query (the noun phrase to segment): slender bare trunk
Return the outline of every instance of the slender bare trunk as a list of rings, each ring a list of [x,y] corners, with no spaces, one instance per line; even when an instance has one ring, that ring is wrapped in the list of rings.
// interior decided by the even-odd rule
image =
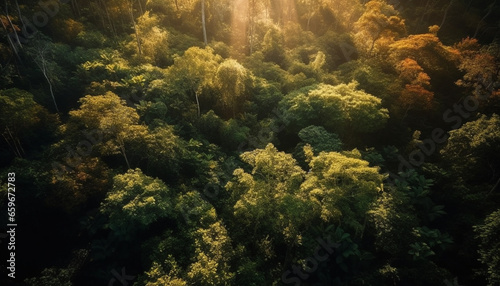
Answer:
[[[254,54],[253,53],[253,48],[254,28],[254,24],[255,4],[255,0],[251,0],[251,1],[249,4],[248,12],[249,14],[249,41],[250,55]]]
[[[500,183],[500,178],[499,178],[496,183],[488,193],[487,196],[488,196],[497,188]]]
[[[109,13],[109,10],[106,6],[105,11],[106,15],[109,23],[112,29],[113,34],[115,38],[117,37],[118,33],[118,29],[116,24],[115,21],[113,21]],[[120,19],[122,19],[121,16]]]
[[[205,0],[201,0],[201,5],[202,21],[203,37],[205,46],[207,46],[208,45],[206,29],[205,14]]]
[[[18,51],[15,44],[12,40],[10,36],[7,36],[7,41],[8,39],[9,45],[10,45],[13,52],[19,61],[21,60],[18,54]],[[3,21],[0,21],[1,22],[4,29],[7,35],[9,35],[9,32],[7,26],[6,27]],[[16,33],[14,30],[13,33]]]
[[[476,38],[478,32],[480,28],[481,23],[492,13],[493,9],[493,8],[495,5],[497,1],[498,0],[495,0],[494,3],[489,6],[489,9],[486,15],[479,21],[477,26],[476,29],[475,34],[474,32],[473,38]]]
[[[141,15],[143,15],[144,14],[142,5],[141,0],[138,0],[139,8]]]
[[[111,18],[110,16],[106,5],[104,1],[102,0],[101,0],[101,4],[105,13],[110,27],[115,38],[117,37],[117,33],[116,28],[113,22],[112,20],[111,22]],[[104,24],[104,19],[103,22]]]
[[[59,113],[59,111],[55,98],[53,91],[52,84],[49,78],[48,74],[48,70],[47,63],[45,59],[45,55],[44,54],[47,47],[41,46],[43,47],[39,47],[38,53],[35,59],[35,62],[42,72],[49,86],[50,93],[54,103],[56,111],[57,112]]]
[[[18,0],[15,0],[15,2],[19,18],[19,22],[20,20],[23,27],[26,24],[24,24],[22,15],[20,9],[18,2]]]
[[[12,32],[15,36],[17,46],[22,49],[22,45],[14,25],[11,20],[9,14],[7,1],[5,0],[5,14],[6,18],[9,23],[10,27],[12,30]],[[20,57],[19,57],[17,48],[13,43],[6,26],[5,26],[3,22],[2,23],[2,24],[6,32],[9,43],[12,47],[13,51],[15,54],[20,63],[22,63]]]
[[[446,20],[449,9],[452,5],[454,1],[455,0],[451,0],[445,11],[441,24],[440,23],[439,28],[441,28],[445,22],[445,20]]]
[[[81,16],[80,9],[78,3],[78,1],[77,0],[73,0],[74,5],[76,13],[76,14],[79,18]]]
[[[57,105],[53,91],[52,85],[50,80],[47,74],[47,70],[44,62],[43,65],[42,72],[47,81],[49,85],[49,87],[50,93],[54,103],[56,111],[57,112],[59,113],[58,107]]]
[[[9,129],[7,125],[6,127],[6,130],[9,136],[8,138],[5,133],[2,133],[2,135],[7,143],[9,147],[17,158],[22,158],[22,153],[24,153],[24,152],[21,145],[16,143],[20,141],[16,140]]]
[[[128,169],[131,169],[126,153],[125,149],[125,145],[122,137],[119,134],[118,139],[119,147],[120,147],[122,154],[123,155],[127,165]]]
[[[10,138],[11,138],[17,152],[20,158],[22,158],[22,154],[24,154],[24,151],[17,136],[15,137],[10,130],[10,129],[7,125],[6,130],[8,131]]]
[[[201,115],[200,105],[199,100],[199,95],[197,91],[196,90],[195,95],[197,106],[198,117],[202,116]]]
[[[133,25],[133,27],[135,34],[137,42],[138,50],[138,54],[141,55],[142,55],[141,41],[140,38],[137,27],[135,21],[133,13],[133,3],[131,0],[130,5],[130,12],[131,18]]]

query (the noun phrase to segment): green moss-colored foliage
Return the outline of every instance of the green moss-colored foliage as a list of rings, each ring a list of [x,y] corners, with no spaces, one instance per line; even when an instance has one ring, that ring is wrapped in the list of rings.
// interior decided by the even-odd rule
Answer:
[[[484,224],[473,227],[480,241],[479,253],[480,255],[480,261],[487,266],[487,272],[486,276],[488,280],[488,285],[495,285],[500,282],[500,271],[499,273],[500,261],[499,255],[500,247],[500,243],[499,239],[500,235],[500,210],[497,210],[486,217]]]
[[[372,203],[381,189],[383,176],[379,174],[377,168],[369,167],[369,163],[361,159],[359,152],[346,153],[346,155],[335,152],[322,152],[318,156],[310,158],[309,165],[310,169],[301,188],[309,194],[310,198],[315,204],[315,208],[319,213],[320,218],[326,222],[337,222],[341,221],[353,231],[357,236],[363,231],[363,221]]]
[[[128,170],[124,175],[116,175],[113,179],[113,187],[100,207],[100,211],[104,214],[109,215],[109,228],[119,233],[123,232],[130,229],[141,229],[160,219],[172,216],[175,203],[172,192],[161,180],[152,178],[143,174],[140,169]]]
[[[500,180],[500,59],[498,1],[286,0],[146,0],[38,1],[4,0],[0,20],[0,208],[8,213],[1,221],[19,224],[16,240],[16,280],[9,282],[20,285],[240,285],[259,286],[274,285],[498,285],[498,219]],[[0,232],[0,244],[11,247],[11,238]]]
[[[295,148],[294,156],[299,162],[304,163],[306,158],[303,148],[307,145],[311,146],[313,150],[315,155],[319,154],[320,152],[341,151],[342,149],[342,143],[339,138],[337,134],[328,132],[321,126],[314,126],[312,125],[307,127],[300,130],[298,135],[301,140]]]
[[[55,115],[51,114],[42,106],[35,101],[32,94],[24,90],[13,88],[12,89],[0,90],[0,128],[5,146],[9,153],[2,152],[2,157],[9,157],[13,156],[21,158],[26,156],[26,152],[30,151],[34,151],[39,148],[36,143],[46,144],[48,139],[53,136],[59,122],[59,118]]]
[[[496,113],[490,117],[483,115],[473,121],[466,123],[458,129],[452,130],[446,146],[441,152],[445,158],[449,161],[454,171],[465,180],[478,181],[490,180],[494,173],[499,167],[498,149],[500,138],[500,118]]]
[[[382,128],[385,124],[389,116],[387,110],[381,106],[381,100],[361,90],[356,89],[356,83],[352,83],[333,86],[323,84],[309,87],[293,92],[285,97],[281,104],[285,111],[285,115],[289,121],[292,128],[302,129],[310,125],[324,126],[327,130],[339,133],[343,136],[347,136],[347,134],[372,132]]]
[[[279,151],[271,144],[262,149],[243,153],[241,157],[243,161],[251,165],[253,170],[249,174],[240,168],[234,171],[234,179],[227,184],[226,188],[231,194],[231,199],[234,203],[234,214],[239,223],[253,230],[256,237],[262,237],[262,234],[272,232],[280,239],[293,244],[297,242],[300,229],[304,227],[311,212],[311,206],[303,193],[299,189],[305,173],[296,163],[292,156]]]

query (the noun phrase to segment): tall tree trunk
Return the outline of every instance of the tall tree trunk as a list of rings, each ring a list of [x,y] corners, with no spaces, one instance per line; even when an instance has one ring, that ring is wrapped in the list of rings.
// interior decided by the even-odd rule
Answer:
[[[497,188],[500,183],[500,177],[496,182],[495,184],[489,192],[488,192],[487,196],[488,196]]]
[[[195,95],[197,106],[198,117],[202,116],[201,115],[200,105],[199,100],[199,95],[197,90],[195,93]]]
[[[103,0],[100,0],[102,6],[105,13],[110,27],[112,31],[113,35],[115,38],[117,37],[117,33],[116,28],[109,14],[109,12],[105,3]],[[103,22],[104,24],[104,19]]]
[[[133,13],[133,1],[130,1],[130,14],[133,25],[133,27],[135,34],[137,42],[138,50],[138,54],[141,55],[142,55],[141,41],[140,38],[137,27],[135,21]]]
[[[1,22],[4,29],[7,35],[7,40],[8,40],[9,44],[10,45],[13,52],[19,61],[21,61],[20,57],[19,57],[17,49],[15,44],[12,40],[10,36],[8,36],[9,35],[9,31],[7,27],[2,20]],[[17,34],[14,30],[13,33]]]
[[[42,72],[44,76],[45,77],[47,82],[48,82],[49,86],[50,93],[54,103],[55,107],[57,113],[59,113],[58,107],[57,105],[53,91],[52,85],[50,80],[47,74],[47,69],[44,61],[43,65]]]
[[[22,49],[22,45],[14,25],[11,20],[9,16],[8,5],[7,1],[5,0],[5,15],[13,32],[14,33],[17,44],[18,47]],[[21,60],[18,54],[17,49],[17,48],[13,46],[14,51],[19,61],[21,62]],[[5,26],[4,27],[4,29],[6,29],[7,37],[8,39],[9,37],[9,43],[13,42],[12,41],[8,35],[10,34],[8,32]],[[2,21],[2,25],[5,25],[3,23]]]
[[[104,16],[103,15],[101,12],[101,10],[104,10],[105,8],[100,9],[102,8],[96,3],[90,3],[90,8],[94,11],[92,11],[93,13],[98,15],[98,16],[101,21],[102,29],[104,30],[108,29],[107,28]]]
[[[442,20],[440,26],[439,24],[439,28],[441,28],[445,22],[449,9],[452,5],[454,1],[455,0],[451,0],[449,4],[445,10],[445,12]]]
[[[49,78],[48,71],[47,62],[44,54],[47,47],[42,44],[42,46],[37,47],[38,49],[37,54],[35,60],[35,62],[42,72],[49,86],[50,93],[54,103],[56,111],[57,112],[59,113],[59,111],[55,98],[53,91],[52,84]]]
[[[250,55],[254,54],[253,53],[253,46],[254,30],[254,26],[255,18],[254,20],[255,12],[255,0],[251,0],[249,4],[248,11],[249,15],[249,41]]]
[[[487,14],[479,21],[477,26],[476,29],[475,34],[474,32],[473,38],[476,38],[478,32],[480,28],[481,23],[491,14],[495,5],[497,1],[498,0],[495,0],[494,3],[489,6]]]
[[[21,158],[24,151],[21,145],[19,140],[16,140],[16,139],[11,132],[9,127],[7,126],[6,125],[6,129],[8,136],[8,138],[5,133],[6,132],[2,133],[2,135],[10,148],[15,155],[16,157]]]
[[[80,9],[78,3],[78,1],[76,0],[72,0],[72,2],[75,8],[75,12],[76,12],[75,14],[79,17],[81,16]]]
[[[417,32],[419,30],[422,23],[425,17],[428,12],[427,12],[430,2],[430,0],[427,0],[426,4],[424,8],[424,12],[423,12],[421,17],[420,18],[417,22],[415,26],[415,28]]]
[[[126,153],[125,148],[124,142],[122,137],[119,134],[118,139],[119,147],[120,147],[122,154],[123,155],[127,165],[128,169],[131,169]]]
[[[141,0],[138,0],[140,14],[143,15],[144,14],[142,5]]]
[[[205,14],[205,0],[201,0],[201,5],[202,21],[203,37],[205,46],[207,46],[208,45],[206,29]]]
[[[19,22],[20,20],[23,27],[26,24],[24,24],[22,15],[20,9],[18,2],[18,0],[15,0],[15,2],[19,18]]]

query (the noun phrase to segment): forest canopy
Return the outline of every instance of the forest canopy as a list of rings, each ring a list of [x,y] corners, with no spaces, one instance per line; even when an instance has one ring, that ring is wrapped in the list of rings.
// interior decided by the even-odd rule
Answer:
[[[2,285],[259,285],[500,285],[500,4],[495,1],[437,0],[398,1],[392,0],[121,0],[7,0],[1,5],[0,70],[0,204],[2,223],[20,225],[0,231],[3,260]]]

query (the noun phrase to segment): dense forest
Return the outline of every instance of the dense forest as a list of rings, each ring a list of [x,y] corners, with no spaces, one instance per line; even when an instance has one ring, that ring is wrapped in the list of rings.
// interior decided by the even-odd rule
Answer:
[[[0,3],[1,38],[0,43],[0,250],[0,285],[66,286],[109,285],[250,285],[500,285],[500,2],[488,0],[109,0],[5,0]]]

